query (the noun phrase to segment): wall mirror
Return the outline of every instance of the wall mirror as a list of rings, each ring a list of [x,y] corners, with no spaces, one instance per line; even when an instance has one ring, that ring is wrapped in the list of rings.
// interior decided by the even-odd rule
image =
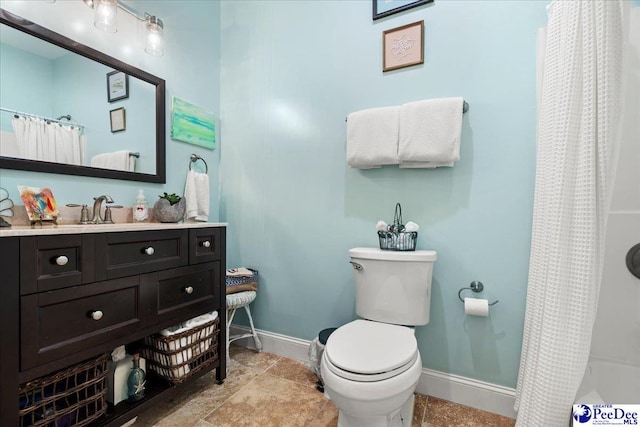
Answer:
[[[165,183],[165,81],[155,76],[4,10],[0,9],[0,146],[0,168],[159,183]]]

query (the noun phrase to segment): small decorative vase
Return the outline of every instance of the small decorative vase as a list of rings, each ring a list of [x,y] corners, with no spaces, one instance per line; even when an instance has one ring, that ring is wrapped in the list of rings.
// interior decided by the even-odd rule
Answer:
[[[169,201],[163,198],[157,200],[154,206],[153,216],[160,222],[169,223],[174,223],[179,221],[183,219],[186,207],[186,203],[184,198],[181,198],[179,202],[173,205],[171,205]]]
[[[128,400],[132,402],[138,401],[144,398],[145,380],[145,372],[141,367],[140,369],[139,354],[137,353],[133,355],[133,366],[128,378],[127,382],[128,392]]]

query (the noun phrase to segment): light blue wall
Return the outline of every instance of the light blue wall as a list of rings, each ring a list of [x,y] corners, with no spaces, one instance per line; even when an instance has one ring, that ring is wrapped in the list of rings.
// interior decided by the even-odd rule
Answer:
[[[141,12],[150,12],[164,20],[165,55],[161,57],[151,57],[143,52],[143,45],[128,50],[120,42],[125,39],[135,45],[142,33],[136,28],[132,30],[122,24],[115,35],[101,32],[92,26],[92,11],[81,2],[14,2],[0,0],[0,6],[46,26],[54,31],[66,34],[78,28],[85,29],[72,37],[77,40],[142,69],[165,79],[167,84],[166,112],[166,126],[167,184],[154,184],[38,173],[0,169],[0,185],[8,190],[13,201],[19,200],[16,185],[47,186],[52,189],[59,203],[87,203],[96,195],[109,194],[119,203],[130,206],[134,203],[138,188],[144,189],[150,204],[156,200],[156,195],[165,192],[183,194],[190,153],[196,153],[204,157],[208,163],[211,189],[210,220],[218,221],[219,151],[208,150],[170,139],[171,114],[171,96],[176,96],[200,106],[219,116],[219,38],[220,16],[219,3],[215,1],[181,0],[127,1],[127,5]],[[123,22],[130,18],[124,13],[118,18]],[[106,96],[106,81],[104,91],[100,96],[103,102]]]
[[[155,129],[155,87],[139,79],[129,76],[129,97],[112,103],[107,102],[107,74],[114,69],[77,55],[69,54],[56,59],[53,66],[55,86],[54,117],[65,114],[70,114],[74,122],[84,125],[84,134],[87,140],[87,150],[86,161],[89,166],[91,158],[97,154],[122,150],[128,150],[141,153],[140,158],[136,160],[136,172],[155,173],[155,160],[149,155],[155,152],[155,136],[149,133],[149,129]],[[126,130],[112,134],[110,124],[110,110],[125,107]]]
[[[36,55],[28,53],[9,45],[2,43],[0,47],[0,107],[42,115],[49,117],[53,114],[51,102],[52,97],[53,65],[51,61]],[[12,131],[11,119],[14,115],[4,111],[0,113],[0,129],[6,131]]]
[[[346,251],[353,246],[378,246],[375,225],[379,218],[391,222],[395,203],[401,201],[405,221],[412,220],[421,225],[417,249],[436,249],[439,257],[434,270],[430,325],[415,329],[425,367],[508,386],[515,386],[520,354],[530,240],[535,159],[535,80],[536,30],[546,24],[545,1],[437,1],[433,4],[372,23],[370,1],[227,1],[221,2],[221,61],[222,167],[221,219],[230,222],[228,238],[228,265],[257,267],[261,278],[259,295],[252,308],[257,328],[310,340],[323,328],[341,325],[355,317],[353,278]],[[348,168],[345,159],[345,117],[355,110],[399,104],[420,99],[462,95],[471,105],[463,120],[461,159],[454,167],[431,170],[401,170],[394,166],[362,171]],[[382,31],[420,20],[425,22],[425,64],[386,73],[381,72]],[[488,318],[466,317],[456,293],[475,279],[487,285],[484,297],[501,300]]]

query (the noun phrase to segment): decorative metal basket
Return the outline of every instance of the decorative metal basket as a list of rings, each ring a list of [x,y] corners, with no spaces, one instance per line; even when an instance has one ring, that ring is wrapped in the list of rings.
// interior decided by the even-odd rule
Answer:
[[[409,232],[405,231],[405,227],[402,218],[402,212],[400,203],[396,204],[393,224],[388,227],[388,230],[384,231],[378,231],[380,249],[384,250],[403,251],[415,251],[418,232],[413,231]]]

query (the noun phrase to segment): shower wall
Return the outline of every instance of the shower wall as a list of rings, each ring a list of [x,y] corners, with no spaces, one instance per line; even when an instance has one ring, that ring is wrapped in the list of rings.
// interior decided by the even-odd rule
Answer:
[[[620,363],[640,366],[640,280],[632,275],[627,268],[625,261],[628,250],[640,241],[640,123],[637,119],[640,115],[640,7],[631,7],[630,38],[631,43],[625,92],[626,96],[623,117],[623,141],[621,146],[611,207],[608,221],[603,278],[596,321],[594,327],[591,351],[592,356]]]

